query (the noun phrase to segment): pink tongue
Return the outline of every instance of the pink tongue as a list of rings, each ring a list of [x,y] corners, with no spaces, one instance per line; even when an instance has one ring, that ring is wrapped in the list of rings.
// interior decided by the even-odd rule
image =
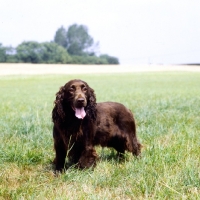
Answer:
[[[84,118],[86,114],[84,108],[84,107],[80,108],[75,108],[75,116],[80,119],[83,119]]]

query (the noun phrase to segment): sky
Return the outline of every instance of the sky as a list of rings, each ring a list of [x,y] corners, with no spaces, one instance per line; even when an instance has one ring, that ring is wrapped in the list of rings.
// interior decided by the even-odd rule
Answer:
[[[200,63],[200,0],[33,0],[0,0],[0,42],[5,46],[11,46],[15,47],[24,41],[36,41],[41,42],[52,41],[55,35],[56,30],[63,25],[66,29],[73,23],[87,25],[90,34],[96,42],[99,42],[99,53],[118,57],[121,64],[177,64]]]

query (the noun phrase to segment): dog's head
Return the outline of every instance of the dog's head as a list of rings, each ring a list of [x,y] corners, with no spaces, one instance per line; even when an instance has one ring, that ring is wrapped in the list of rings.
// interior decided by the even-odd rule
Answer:
[[[87,115],[93,120],[96,116],[95,107],[96,109],[96,99],[93,88],[92,90],[86,82],[81,80],[76,79],[68,82],[63,86],[61,87],[59,91],[56,95],[55,105],[54,110],[56,109],[57,110],[57,114],[63,119],[65,118],[67,110],[63,108],[65,108],[74,110],[74,113],[76,117],[82,119]],[[53,115],[53,122],[54,120],[54,113]]]
[[[72,108],[75,112],[75,116],[78,118],[84,118],[86,114],[85,111],[85,107],[87,106],[88,100],[88,96],[89,98],[91,91],[90,93],[91,87],[90,89],[86,82],[79,80],[73,80],[69,82],[64,86],[66,91],[65,96],[66,100],[68,101]]]

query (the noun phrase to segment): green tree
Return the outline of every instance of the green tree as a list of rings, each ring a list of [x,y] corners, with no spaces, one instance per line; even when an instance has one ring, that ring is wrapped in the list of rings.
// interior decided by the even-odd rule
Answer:
[[[1,63],[6,62],[6,49],[0,42],[0,61]]]
[[[3,63],[1,62],[7,63],[5,62],[9,63],[13,63],[18,62],[16,55],[16,51],[15,48],[11,47],[12,46],[8,47],[4,47],[1,43],[0,46],[0,62]]]
[[[6,62],[9,63],[17,63],[18,61],[16,53],[16,49],[11,46],[10,47],[6,47]]]
[[[92,49],[93,44],[94,46],[94,41],[92,37],[90,36],[88,32],[88,28],[86,26],[82,25],[73,24],[68,28],[67,35],[67,47],[69,54],[74,55],[83,55],[84,53],[89,54],[94,53],[89,49]]]
[[[106,60],[107,60],[108,64],[119,64],[119,62],[118,58],[112,56],[106,55],[108,54],[104,54],[99,57]]]
[[[74,24],[70,26],[69,26],[68,30],[64,30],[63,26],[57,30],[54,38],[54,42],[61,46],[65,47],[70,55],[76,55],[80,56],[87,55],[95,55],[95,52],[98,48],[98,43],[94,43],[94,42],[93,38],[89,35],[87,26]]]
[[[72,62],[70,63],[75,64],[108,64],[107,60],[105,59],[100,58],[96,56],[72,56]]]
[[[61,46],[64,46],[62,47],[67,48],[67,32],[63,26],[61,26],[56,32],[54,39],[54,42]]]
[[[62,63],[62,64],[66,63],[70,63],[72,59],[67,52],[66,49],[53,42],[46,42],[41,44],[42,48],[43,49],[41,53],[42,55],[42,62],[45,63]]]
[[[19,61],[19,62],[32,63],[41,63],[42,59],[42,54],[41,54],[43,50],[43,49],[40,43],[33,41],[29,41],[31,42],[24,42],[17,47],[17,57]]]
[[[29,42],[24,42],[17,47],[17,57],[19,61],[19,62],[32,63],[69,63],[71,62],[71,58],[68,53],[66,49],[59,45],[53,42],[48,42],[40,43],[31,41]]]

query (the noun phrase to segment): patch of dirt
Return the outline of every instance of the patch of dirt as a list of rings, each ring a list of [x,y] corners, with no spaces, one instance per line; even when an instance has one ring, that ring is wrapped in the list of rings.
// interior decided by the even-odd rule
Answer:
[[[200,66],[190,65],[192,66],[186,65],[77,65],[45,64],[0,64],[0,75],[26,75],[47,74],[77,74],[106,73],[119,73],[138,72],[169,71],[185,71],[200,72]]]

